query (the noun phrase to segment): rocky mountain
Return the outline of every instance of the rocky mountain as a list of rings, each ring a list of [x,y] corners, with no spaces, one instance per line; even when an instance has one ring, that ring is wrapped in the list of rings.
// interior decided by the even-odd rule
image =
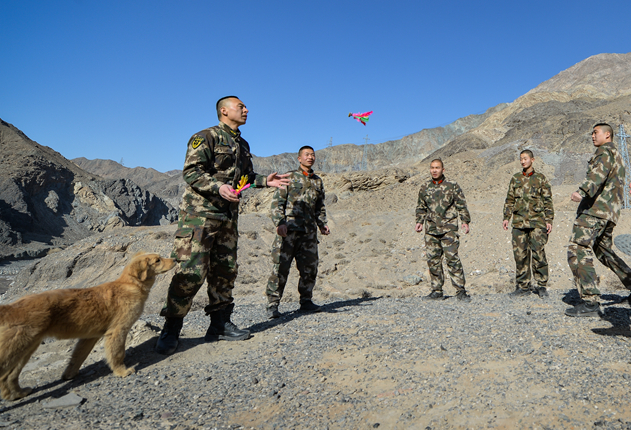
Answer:
[[[104,179],[85,171],[56,152],[31,140],[13,125],[0,120],[0,253],[0,258],[18,258],[42,256],[52,249],[66,246],[95,232],[128,225],[133,226],[167,224],[175,220],[177,216],[175,209],[168,203],[139,187],[129,179]]]
[[[99,159],[89,160],[83,157],[70,160],[75,164],[85,170],[93,174],[109,179],[117,179],[124,178],[132,180],[134,183],[166,201],[174,207],[177,208],[185,186],[181,170],[175,170],[164,173],[159,172],[155,169],[142,167],[128,168],[114,161]]]
[[[501,110],[487,117],[483,123],[453,139],[431,156],[445,158],[474,149],[482,151],[476,156],[483,158],[490,169],[495,169],[514,160],[521,149],[531,148],[537,156],[554,167],[554,184],[577,182],[582,176],[584,163],[593,151],[590,135],[592,127],[597,122],[609,122],[615,129],[621,124],[626,126],[629,132],[631,125],[631,53],[625,54],[600,54],[589,58],[569,68],[520,97]]]

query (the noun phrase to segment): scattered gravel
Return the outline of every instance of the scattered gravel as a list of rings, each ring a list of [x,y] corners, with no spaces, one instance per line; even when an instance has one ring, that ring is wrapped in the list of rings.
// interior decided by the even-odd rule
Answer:
[[[186,317],[180,349],[171,357],[157,355],[152,350],[163,319],[148,315],[133,329],[125,363],[136,366],[138,373],[123,379],[114,376],[102,360],[102,346],[98,344],[75,380],[66,382],[59,379],[73,342],[56,340],[42,345],[21,377],[22,385],[35,387],[34,393],[18,402],[0,402],[0,423],[11,429],[49,428],[121,429],[256,428],[274,429],[463,428],[572,428],[631,429],[629,327],[631,311],[624,292],[603,295],[603,318],[572,319],[563,315],[564,309],[576,301],[576,294],[553,290],[545,301],[535,296],[512,300],[505,294],[473,295],[472,303],[459,303],[453,298],[431,303],[417,298],[363,298],[325,303],[325,312],[314,314],[299,313],[297,303],[281,303],[282,319],[267,321],[262,303],[238,303],[232,320],[241,327],[250,327],[254,337],[246,341],[203,343],[208,318],[198,310]],[[85,401],[71,408],[44,409],[44,403],[72,393]]]

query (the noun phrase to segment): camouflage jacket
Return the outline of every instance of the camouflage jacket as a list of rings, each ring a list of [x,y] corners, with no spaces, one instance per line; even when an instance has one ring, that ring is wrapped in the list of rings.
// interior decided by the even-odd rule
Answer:
[[[442,234],[452,231],[458,231],[458,215],[462,223],[469,224],[471,220],[463,192],[457,183],[448,181],[443,177],[442,181],[435,181],[431,180],[422,186],[419,191],[418,200],[416,211],[416,222],[421,224],[425,223],[426,234]]]
[[[625,169],[622,158],[613,142],[607,142],[596,149],[595,153],[589,161],[586,178],[580,186],[578,191],[583,198],[578,207],[577,215],[585,214],[617,223],[623,202],[623,182],[625,178]]]
[[[277,227],[281,225],[286,224],[289,231],[300,231],[309,232],[314,230],[316,226],[322,228],[327,225],[325,206],[324,202],[325,194],[322,179],[312,171],[307,175],[301,170],[291,171],[289,176],[290,184],[284,189],[277,189],[274,193],[271,206],[271,219]]]
[[[552,224],[554,217],[554,211],[550,184],[544,175],[533,171],[530,175],[526,175],[522,172],[517,173],[511,178],[504,206],[504,220],[510,220],[513,216],[512,226],[519,229],[526,228],[546,228],[547,223]]]
[[[183,171],[183,178],[187,185],[179,209],[189,214],[214,219],[224,219],[236,217],[238,213],[238,203],[232,203],[222,198],[219,193],[220,186],[227,184],[236,187],[242,175],[248,175],[248,183],[255,187],[261,187],[266,186],[266,177],[253,172],[250,149],[248,143],[242,138],[239,131],[235,131],[225,124],[221,122],[219,125],[205,129],[193,135],[189,141]]]

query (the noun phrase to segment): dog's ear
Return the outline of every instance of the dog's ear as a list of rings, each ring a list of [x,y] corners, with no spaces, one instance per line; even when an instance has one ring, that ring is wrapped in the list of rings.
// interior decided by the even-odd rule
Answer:
[[[141,258],[137,261],[136,266],[136,275],[139,280],[144,282],[147,279],[149,267],[148,266],[147,258]]]

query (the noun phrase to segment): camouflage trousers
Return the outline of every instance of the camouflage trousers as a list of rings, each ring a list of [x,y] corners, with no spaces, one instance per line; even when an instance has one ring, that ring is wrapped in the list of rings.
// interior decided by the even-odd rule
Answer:
[[[273,269],[267,285],[266,293],[269,304],[278,304],[282,298],[287,279],[292,262],[295,258],[297,268],[300,274],[298,289],[301,303],[311,300],[318,270],[318,250],[317,229],[310,232],[289,231],[285,238],[277,235],[272,247],[272,253]]]
[[[544,228],[530,228],[522,229],[512,228],[512,241],[514,257],[516,265],[516,283],[518,288],[526,290],[530,289],[531,283],[531,265],[532,267],[532,274],[539,287],[546,287],[549,278],[548,265],[545,252],[545,246],[548,240],[547,230]]]
[[[442,264],[442,258],[444,254],[448,270],[452,284],[457,290],[465,290],[465,280],[463,268],[460,260],[458,256],[459,238],[457,231],[451,231],[441,235],[437,235],[425,234],[426,251],[428,264],[430,273],[432,291],[441,291],[444,283],[444,274]]]
[[[171,257],[176,260],[176,270],[169,287],[166,302],[160,314],[166,317],[184,317],[190,310],[194,297],[206,280],[209,304],[205,309],[207,313],[223,308],[233,302],[232,292],[238,269],[237,260],[237,244],[238,240],[237,219],[218,220],[190,215],[180,211],[180,217],[176,233]]]
[[[615,224],[609,221],[580,213],[574,223],[568,251],[568,263],[573,274],[575,284],[581,297],[587,301],[597,301],[600,294],[598,286],[599,281],[594,266],[594,255],[604,265],[614,272],[627,288],[631,290],[631,268],[619,257],[615,253],[612,248],[612,237]]]

